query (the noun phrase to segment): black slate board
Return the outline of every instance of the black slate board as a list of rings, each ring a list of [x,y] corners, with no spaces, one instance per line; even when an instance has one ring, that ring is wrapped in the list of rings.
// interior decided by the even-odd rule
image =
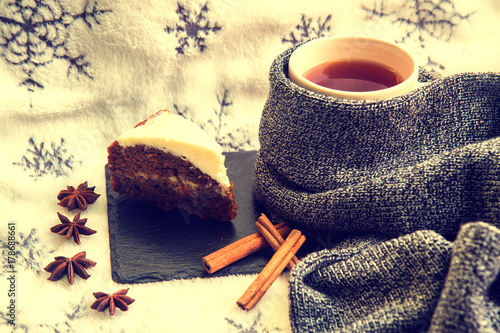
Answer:
[[[255,202],[252,192],[256,151],[247,152],[233,152],[225,153],[229,180],[234,182],[234,193],[238,207],[238,216],[232,222],[223,222],[211,220],[203,220],[178,209],[167,212],[155,207],[121,196],[111,190],[109,180],[109,169],[105,167],[111,256],[112,279],[119,283],[142,283],[167,280],[199,277],[203,278],[239,274],[259,273],[272,256],[273,251],[269,248],[256,253],[212,274],[206,272],[202,263],[203,257],[239,239],[256,232],[254,223],[264,210]]]

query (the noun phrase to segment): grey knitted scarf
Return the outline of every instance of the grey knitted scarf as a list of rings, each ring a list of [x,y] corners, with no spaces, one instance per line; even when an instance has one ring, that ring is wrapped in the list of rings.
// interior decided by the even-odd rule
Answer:
[[[500,265],[500,231],[494,226],[500,226],[500,74],[491,73],[454,75],[442,78],[421,69],[420,80],[424,86],[401,97],[378,101],[352,101],[328,97],[305,90],[287,79],[287,66],[293,48],[281,54],[272,64],[270,75],[271,90],[263,111],[259,134],[261,146],[257,156],[255,195],[276,221],[284,221],[308,234],[349,235],[348,240],[337,247],[310,256],[295,268],[290,279],[291,320],[294,331],[432,331],[436,332],[478,330],[485,327],[500,330],[500,297],[497,277]]]

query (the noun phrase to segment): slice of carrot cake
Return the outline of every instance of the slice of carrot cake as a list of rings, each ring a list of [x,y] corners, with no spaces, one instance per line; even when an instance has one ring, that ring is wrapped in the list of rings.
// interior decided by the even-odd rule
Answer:
[[[179,115],[173,114],[166,110],[161,110],[119,137],[108,147],[108,162],[110,173],[110,181],[113,191],[137,200],[157,206],[167,211],[173,208],[178,207],[203,219],[207,218],[224,221],[232,220],[236,217],[237,205],[232,191],[233,183],[229,181],[224,163],[225,157],[221,146],[198,126]]]

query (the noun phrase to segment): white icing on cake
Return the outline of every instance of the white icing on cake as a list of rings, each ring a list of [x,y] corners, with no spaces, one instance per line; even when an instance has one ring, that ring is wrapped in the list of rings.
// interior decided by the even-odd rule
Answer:
[[[181,116],[165,111],[154,117],[149,119],[142,125],[132,129],[117,138],[117,142],[123,147],[139,145],[150,146],[172,154],[179,157],[185,157],[195,166],[221,184],[227,186],[231,185],[230,184],[224,163],[225,158],[222,154],[223,150],[220,145],[197,125]]]

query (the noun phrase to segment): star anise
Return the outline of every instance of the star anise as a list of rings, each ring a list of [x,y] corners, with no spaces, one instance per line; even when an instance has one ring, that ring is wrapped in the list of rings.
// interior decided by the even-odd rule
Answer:
[[[100,195],[94,192],[95,187],[87,187],[87,181],[77,186],[76,190],[73,186],[67,186],[67,190],[61,190],[56,198],[61,201],[57,204],[63,207],[67,207],[68,211],[72,210],[77,208],[83,211],[87,209],[88,205],[94,203]]]
[[[73,284],[74,280],[74,273],[84,279],[87,279],[91,276],[84,269],[94,267],[97,263],[85,258],[87,252],[83,251],[83,252],[78,253],[72,257],[68,258],[62,256],[54,257],[55,261],[52,262],[44,268],[48,272],[52,273],[48,279],[48,280],[52,281],[56,281],[62,278],[66,274],[70,284]]]
[[[51,232],[66,236],[66,240],[73,236],[74,242],[80,245],[80,235],[92,235],[98,232],[85,226],[88,218],[80,219],[81,210],[74,217],[72,222],[65,216],[57,212],[59,219],[62,223],[50,228]]]
[[[116,306],[123,311],[128,311],[128,305],[136,301],[130,297],[126,295],[129,289],[128,289],[123,289],[118,291],[113,294],[108,294],[101,292],[97,292],[93,293],[96,300],[91,306],[91,308],[100,312],[104,312],[109,306],[109,311],[110,315],[114,315]]]

